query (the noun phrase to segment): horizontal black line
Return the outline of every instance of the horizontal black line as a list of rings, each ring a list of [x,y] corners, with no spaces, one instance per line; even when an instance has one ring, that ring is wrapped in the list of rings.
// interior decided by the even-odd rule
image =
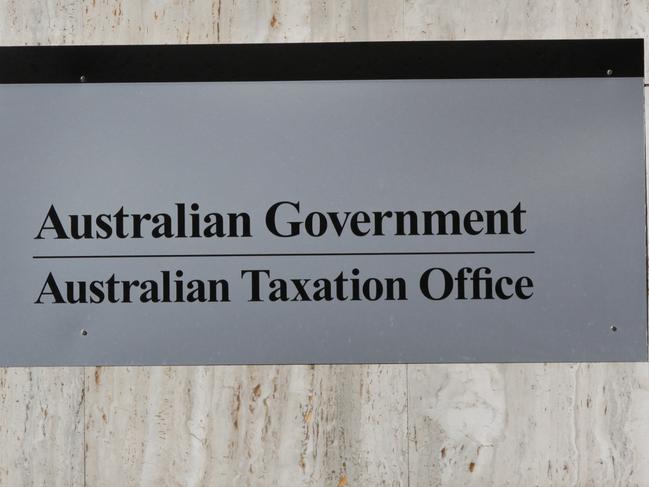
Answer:
[[[600,39],[594,40],[420,41],[392,42],[376,42],[188,45],[36,46],[18,46],[0,47],[0,83],[74,83],[259,81],[401,79],[445,79],[617,77],[643,77],[643,39]]]
[[[86,255],[34,255],[32,259],[45,260],[70,259],[116,259],[139,258],[218,258],[231,257],[235,258],[254,257],[305,257],[328,256],[373,256],[428,255],[523,255],[535,254],[535,251],[523,250],[514,250],[512,251],[412,251],[388,252],[315,252],[293,253],[288,252],[284,253],[213,253],[191,254],[108,254]]]

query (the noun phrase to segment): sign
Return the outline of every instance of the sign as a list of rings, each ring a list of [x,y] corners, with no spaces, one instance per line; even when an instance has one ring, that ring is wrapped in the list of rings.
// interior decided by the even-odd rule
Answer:
[[[642,40],[619,41],[417,43],[318,45],[1,48],[0,53],[0,191],[1,199],[0,365],[392,363],[457,362],[638,361],[647,359],[646,236]]]

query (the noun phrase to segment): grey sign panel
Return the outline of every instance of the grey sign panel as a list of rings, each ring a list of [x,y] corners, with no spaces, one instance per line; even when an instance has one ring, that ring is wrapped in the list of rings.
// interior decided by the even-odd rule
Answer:
[[[642,78],[355,80],[256,82],[57,84],[0,84],[0,267],[0,365],[355,363],[610,361],[647,360],[644,136]]]

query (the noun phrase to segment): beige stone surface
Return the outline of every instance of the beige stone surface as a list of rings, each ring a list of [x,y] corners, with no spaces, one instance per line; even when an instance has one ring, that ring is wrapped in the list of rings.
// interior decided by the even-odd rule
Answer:
[[[483,486],[487,485],[510,486],[532,485],[551,486],[641,486],[649,484],[649,424],[645,414],[649,399],[649,376],[647,363],[639,364],[587,364],[463,365],[409,366],[410,478],[412,486],[445,485]]]
[[[83,370],[78,368],[20,368],[0,369],[0,486],[82,486],[84,481],[84,409]]]
[[[346,485],[405,485],[408,473],[407,454],[406,394],[405,366],[373,366],[164,367],[142,368],[86,368],[86,471],[88,484],[95,486],[131,485]]]
[[[612,486],[649,485],[649,367],[645,364],[480,364],[476,365],[207,367],[0,369],[0,486],[76,486],[85,484],[90,486],[317,485],[445,485],[529,485]],[[533,1],[399,0],[212,0],[0,0],[0,45],[343,41],[375,40],[649,37],[649,2],[645,0],[544,0]]]

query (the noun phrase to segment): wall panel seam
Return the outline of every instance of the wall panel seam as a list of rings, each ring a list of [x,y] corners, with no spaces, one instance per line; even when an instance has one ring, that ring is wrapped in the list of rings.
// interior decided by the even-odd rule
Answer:
[[[83,429],[83,486],[87,487],[86,462],[87,454],[86,431],[87,430],[86,425],[87,420],[86,409],[86,367],[82,367],[82,385],[83,415],[82,427]]]
[[[409,412],[410,414],[409,401],[410,392],[409,385],[409,364],[405,364],[406,390],[406,451],[407,473],[406,479],[407,483],[407,487],[410,487],[410,472],[411,468],[410,459],[410,447],[411,449],[410,440],[410,423]]]

